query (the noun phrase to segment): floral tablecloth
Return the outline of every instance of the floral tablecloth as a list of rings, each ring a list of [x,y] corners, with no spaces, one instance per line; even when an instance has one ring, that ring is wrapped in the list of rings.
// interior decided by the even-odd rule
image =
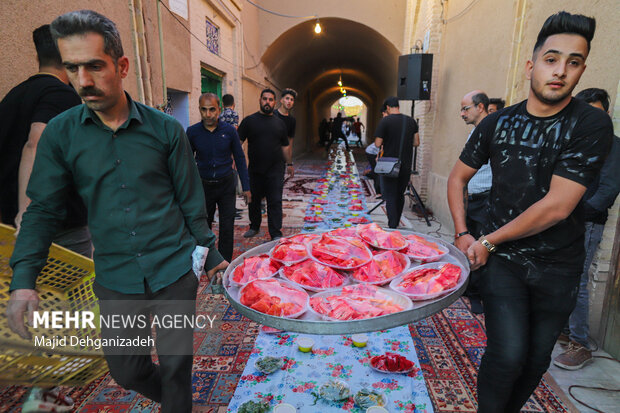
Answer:
[[[355,405],[352,397],[342,402],[330,402],[320,399],[313,405],[315,398],[312,393],[328,380],[334,378],[348,382],[353,394],[363,388],[380,390],[386,395],[387,401],[386,409],[390,412],[429,413],[433,410],[410,333],[406,325],[381,332],[368,333],[368,345],[364,348],[354,347],[350,336],[335,335],[331,336],[321,336],[284,332],[277,334],[267,334],[261,331],[256,341],[254,348],[228,408],[228,412],[235,413],[241,404],[249,400],[269,402],[271,406],[284,402],[291,404],[301,413],[323,413],[349,411],[356,413],[364,413],[364,410]],[[403,355],[415,363],[415,369],[410,374],[385,374],[374,371],[369,366],[370,357],[383,354],[388,351]],[[286,364],[281,369],[270,375],[264,375],[256,370],[254,364],[259,358],[267,355],[285,357]],[[295,341],[301,337],[311,337],[315,342],[312,353],[302,353],[298,349]]]

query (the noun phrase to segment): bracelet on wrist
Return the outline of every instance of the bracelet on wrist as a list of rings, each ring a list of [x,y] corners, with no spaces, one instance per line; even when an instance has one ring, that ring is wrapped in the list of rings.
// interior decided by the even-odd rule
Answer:
[[[461,237],[462,236],[470,234],[470,232],[468,231],[463,231],[463,232],[456,234],[455,234],[454,238],[455,240]]]

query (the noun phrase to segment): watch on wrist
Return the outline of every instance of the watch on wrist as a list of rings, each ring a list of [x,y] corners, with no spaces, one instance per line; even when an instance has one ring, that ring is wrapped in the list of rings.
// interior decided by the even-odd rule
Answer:
[[[287,166],[293,166],[293,163],[287,163]]]
[[[487,240],[485,235],[482,235],[479,239],[478,241],[486,248],[489,253],[494,253],[496,250],[496,245],[493,244]]]

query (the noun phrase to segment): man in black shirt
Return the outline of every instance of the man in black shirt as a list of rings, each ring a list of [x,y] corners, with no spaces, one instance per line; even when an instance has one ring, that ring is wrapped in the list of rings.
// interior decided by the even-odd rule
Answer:
[[[282,198],[285,163],[291,164],[290,153],[287,148],[289,144],[287,126],[279,117],[273,115],[275,103],[275,92],[270,89],[264,89],[261,93],[259,102],[260,106],[259,111],[243,119],[238,129],[238,133],[242,142],[247,141],[247,147],[249,162],[249,172],[251,199],[249,206],[250,229],[243,234],[245,238],[253,237],[258,234],[261,222],[261,200],[265,197],[267,201],[268,227],[272,240],[281,238],[282,216]]]
[[[33,37],[40,71],[12,89],[0,103],[0,216],[3,224],[20,226],[22,216],[31,201],[26,195],[26,187],[30,178],[39,139],[47,123],[55,116],[74,106],[81,104],[81,100],[69,83],[60,55],[51,35],[49,23],[34,30]],[[86,223],[86,210],[78,194],[72,190],[71,202],[67,204],[67,217],[60,232],[56,235],[54,242],[90,258],[92,254],[92,245]],[[71,409],[73,401],[61,393],[59,388],[47,388],[33,387],[26,399],[23,407],[25,411],[33,406],[51,410]]]
[[[349,149],[348,141],[344,134],[342,129],[343,127],[344,119],[340,111],[335,118],[334,118],[330,128],[331,134],[331,138],[327,144],[326,149],[328,152],[332,144],[340,139],[344,141],[347,152]]]
[[[281,104],[280,108],[274,111],[274,112],[279,118],[283,120],[286,125],[289,145],[288,146],[289,157],[292,161],[292,152],[293,140],[295,135],[296,125],[296,120],[290,113],[294,105],[297,96],[297,92],[289,87],[283,90],[280,102]],[[291,163],[287,164],[288,175],[292,178],[294,175],[294,171],[293,164]]]
[[[448,180],[448,198],[456,233],[467,231],[462,191],[478,168],[490,160],[493,176],[484,235],[477,241],[472,240],[466,251],[473,270],[485,266],[479,283],[486,317],[487,347],[481,362],[478,378],[478,412],[518,412],[537,385],[549,365],[551,352],[563,326],[574,306],[584,259],[584,221],[582,208],[578,204],[590,182],[595,178],[610,147],[613,131],[610,119],[605,113],[571,97],[571,93],[583,73],[595,27],[595,19],[561,12],[547,18],[538,36],[532,59],[527,62],[526,74],[531,83],[527,100],[487,116],[478,126],[467,143]]]
[[[22,216],[30,202],[26,194],[26,187],[30,177],[39,139],[47,123],[55,116],[74,106],[81,104],[81,100],[73,88],[68,85],[69,81],[65,70],[61,63],[60,55],[50,33],[49,24],[36,29],[33,34],[39,65],[39,72],[12,89],[0,103],[0,215],[3,223],[19,227]],[[83,255],[90,257],[92,248],[86,222],[86,210],[77,192],[72,190],[70,201],[67,205],[67,217],[61,230],[54,241]]]
[[[383,147],[383,156],[399,158],[401,162],[399,176],[395,178],[380,175],[380,185],[383,198],[385,200],[389,227],[396,228],[400,221],[404,205],[404,192],[409,182],[412,164],[413,147],[419,145],[418,124],[410,117],[400,113],[398,98],[389,96],[384,103],[388,115],[381,119],[375,133],[375,147]]]

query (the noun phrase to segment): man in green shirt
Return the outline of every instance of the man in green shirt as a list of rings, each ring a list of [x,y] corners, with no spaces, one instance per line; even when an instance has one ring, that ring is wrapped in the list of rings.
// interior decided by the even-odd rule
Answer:
[[[124,56],[119,33],[114,23],[96,12],[83,10],[65,14],[55,19],[50,27],[71,82],[85,103],[66,111],[49,122],[42,135],[27,192],[32,201],[23,217],[21,228],[11,260],[13,276],[7,314],[10,328],[25,338],[31,337],[24,324],[24,315],[32,316],[38,305],[38,295],[35,289],[36,279],[46,260],[50,244],[66,213],[63,207],[69,187],[74,184],[87,207],[89,224],[95,249],[94,258],[97,275],[93,288],[100,301],[101,315],[120,313],[134,316],[195,315],[195,300],[202,263],[196,264],[192,259],[209,248],[205,266],[211,275],[228,264],[214,247],[215,235],[209,230],[200,177],[182,126],[171,117],[132,100],[123,89],[122,80],[129,73],[129,59]],[[191,412],[192,328],[162,328],[157,329],[158,367],[152,363],[148,348],[132,349],[103,348],[112,377],[123,387],[137,391],[162,404],[162,412]],[[151,325],[141,328],[102,328],[102,338],[150,336]]]

